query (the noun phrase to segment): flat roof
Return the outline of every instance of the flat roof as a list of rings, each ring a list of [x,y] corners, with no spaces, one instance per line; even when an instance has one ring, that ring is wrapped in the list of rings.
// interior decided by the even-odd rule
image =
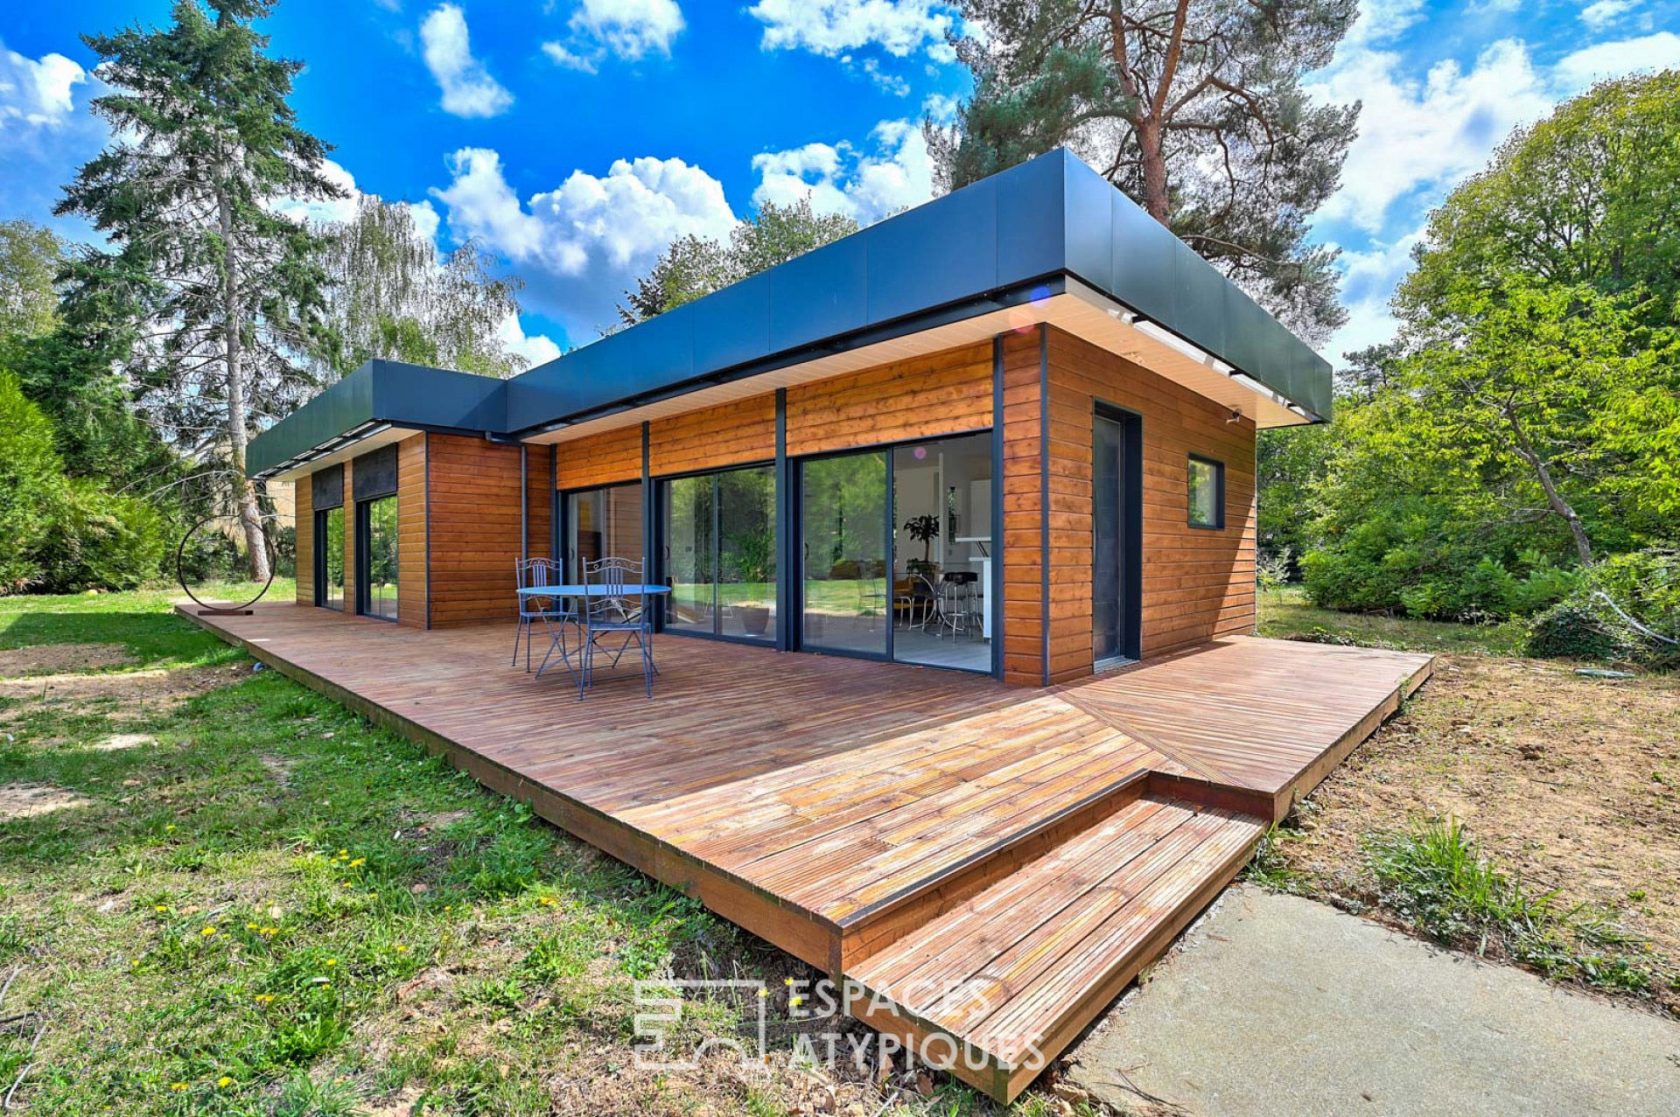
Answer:
[[[1080,287],[1114,302],[1116,315],[1138,323],[1295,410],[1302,422],[1327,419],[1332,408],[1330,365],[1200,256],[1069,151],[1058,149],[551,360],[507,381],[384,361],[370,362],[255,439],[247,454],[252,476],[273,476],[323,452],[320,447],[378,426],[457,430],[523,439],[622,411],[1011,307],[1031,307]]]

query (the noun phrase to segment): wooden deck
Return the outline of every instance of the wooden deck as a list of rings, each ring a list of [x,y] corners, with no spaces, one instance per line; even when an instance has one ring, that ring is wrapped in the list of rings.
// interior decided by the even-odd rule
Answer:
[[[1237,872],[1268,822],[1281,816],[1429,674],[1430,657],[1237,637],[1050,691],[1009,688],[983,676],[670,637],[658,639],[655,698],[643,698],[639,670],[603,680],[581,703],[563,673],[538,680],[509,666],[511,624],[428,632],[291,604],[270,604],[248,617],[191,617],[269,664],[439,752],[492,788],[529,802],[543,817],[670,885],[861,992],[854,1014],[935,1054],[934,1039],[966,1052],[950,1069],[999,1098],[1013,1098]]]

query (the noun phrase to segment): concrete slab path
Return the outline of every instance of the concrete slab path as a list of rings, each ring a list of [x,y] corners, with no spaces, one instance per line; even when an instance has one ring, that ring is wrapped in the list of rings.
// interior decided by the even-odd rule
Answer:
[[[1189,1114],[1213,1117],[1283,1114],[1434,1115],[1680,1115],[1680,1022],[1549,984],[1526,972],[1445,951],[1319,903],[1239,885],[1231,889],[1174,954],[1071,1053],[1079,1064],[1068,1077],[1101,1099],[1136,1110],[1140,1101],[1127,1082]]]

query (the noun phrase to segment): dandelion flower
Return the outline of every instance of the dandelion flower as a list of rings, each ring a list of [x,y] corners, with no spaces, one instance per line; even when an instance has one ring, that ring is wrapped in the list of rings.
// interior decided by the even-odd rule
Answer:
[[[251,922],[247,922],[245,926],[247,930],[254,931],[258,931],[258,924]]]
[[[173,832],[177,829],[176,825],[171,823],[166,825],[164,829],[166,833]],[[184,1083],[181,1088],[185,1088]]]
[[[338,960],[335,958],[330,958],[325,961],[325,965],[332,968],[338,964]]]
[[[357,868],[366,863],[366,857],[359,857],[349,861],[349,867],[353,868]]]
[[[217,928],[213,926],[205,926],[200,933],[202,937],[210,937],[217,934]]]
[[[803,1003],[803,998],[799,996],[794,996],[789,999],[789,1007],[797,1007]]]
[[[170,1090],[176,1092],[185,1092],[188,1088],[188,1083],[176,1081],[170,1084]]]
[[[761,987],[758,991],[758,996],[761,998],[766,998],[770,995],[768,989]]]
[[[229,1075],[224,1075],[217,1079],[216,1085],[220,1088],[225,1088],[229,1086],[233,1083],[233,1079]]]
[[[394,946],[397,953],[406,953],[409,949],[407,945],[398,943]]]
[[[154,908],[155,911],[161,913],[167,913],[169,910],[168,906],[163,904],[157,904]]]
[[[784,978],[784,985],[791,988],[794,983],[794,979],[792,977]]]
[[[265,993],[256,995],[253,999],[259,1004],[266,1005],[272,1003],[275,999],[275,995]]]

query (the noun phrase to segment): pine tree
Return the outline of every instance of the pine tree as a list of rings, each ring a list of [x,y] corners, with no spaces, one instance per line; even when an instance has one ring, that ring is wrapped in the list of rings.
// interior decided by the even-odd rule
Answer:
[[[929,122],[925,129],[944,186],[956,188],[1064,144],[1101,170],[1110,181],[1306,337],[1320,340],[1346,318],[1336,298],[1335,250],[1306,245],[1307,219],[1335,190],[1347,148],[1354,137],[1358,106],[1316,105],[1301,87],[1301,75],[1326,65],[1357,14],[1355,0],[962,0],[964,25],[983,30],[954,42],[959,57],[973,73],[976,89],[949,128]]]
[[[269,576],[265,538],[257,496],[245,473],[246,445],[255,430],[295,408],[314,388],[304,356],[322,343],[323,272],[319,234],[271,209],[279,198],[327,198],[341,194],[320,172],[327,146],[297,125],[287,98],[302,63],[267,56],[268,39],[250,25],[271,12],[273,0],[208,0],[208,11],[193,0],[179,0],[172,9],[173,25],[163,30],[130,29],[83,39],[103,59],[96,72],[112,91],[94,100],[92,108],[112,126],[113,142],[79,171],[56,212],[87,216],[112,247],[87,251],[69,268],[65,312],[72,326],[93,333],[124,334],[139,405],[153,424],[185,455],[219,463],[224,497],[240,519],[255,579]]]

